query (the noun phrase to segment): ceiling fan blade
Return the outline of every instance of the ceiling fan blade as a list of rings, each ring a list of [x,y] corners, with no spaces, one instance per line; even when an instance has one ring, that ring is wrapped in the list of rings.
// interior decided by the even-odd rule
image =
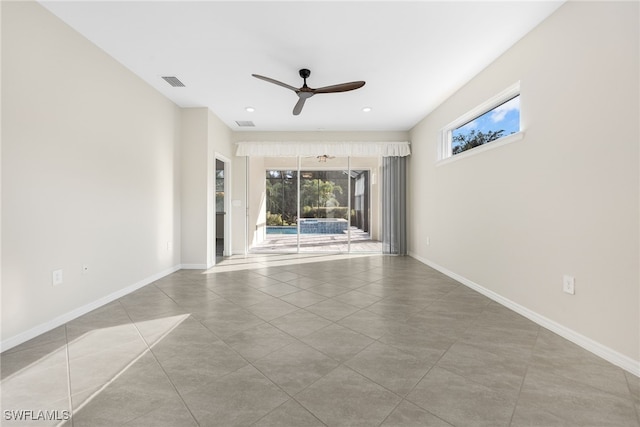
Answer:
[[[293,115],[299,115],[302,110],[303,107],[307,98],[305,97],[300,97],[293,110]]]
[[[263,76],[255,74],[252,74],[253,77],[272,83],[289,89],[293,91],[297,91],[299,89],[287,84],[268,77]]]
[[[365,81],[355,81],[352,82],[323,87],[321,88],[313,89],[313,93],[317,94],[318,93],[329,93],[342,92],[354,90],[360,88],[365,85]]]

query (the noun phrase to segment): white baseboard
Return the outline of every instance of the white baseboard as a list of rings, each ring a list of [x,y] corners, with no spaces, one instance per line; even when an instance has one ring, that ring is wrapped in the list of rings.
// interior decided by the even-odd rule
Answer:
[[[181,264],[180,267],[180,269],[190,269],[201,270],[205,270],[207,269],[207,265],[205,264]]]
[[[180,269],[181,265],[177,265],[168,269],[155,274],[124,288],[96,300],[57,317],[12,337],[0,342],[0,352],[3,352],[64,324],[102,306],[107,304],[145,286]]]
[[[437,270],[451,278],[525,317],[543,327],[555,333],[619,367],[637,376],[640,376],[640,362],[622,354],[577,332],[539,314],[490,290],[431,261],[410,252],[409,256]]]

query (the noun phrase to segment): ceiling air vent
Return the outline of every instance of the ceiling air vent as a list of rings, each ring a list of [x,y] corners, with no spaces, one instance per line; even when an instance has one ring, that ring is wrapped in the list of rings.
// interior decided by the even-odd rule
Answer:
[[[162,79],[163,79],[173,87],[185,87],[185,86],[177,77],[173,76],[163,76]]]
[[[251,121],[236,121],[237,125],[241,127],[253,127],[256,125]]]

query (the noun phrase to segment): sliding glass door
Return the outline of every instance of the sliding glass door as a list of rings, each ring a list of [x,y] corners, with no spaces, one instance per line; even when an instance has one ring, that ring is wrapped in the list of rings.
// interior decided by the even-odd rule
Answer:
[[[379,167],[379,158],[355,158],[324,156],[295,158],[265,158],[252,160],[251,168],[263,168],[264,172],[261,179],[256,171],[251,173],[252,198],[257,201],[249,205],[258,206],[258,212],[249,213],[250,221],[255,217],[256,225],[254,232],[251,228],[252,236],[251,252],[315,253],[321,252],[342,253],[367,252],[381,253],[382,248],[379,238],[380,223],[379,190],[375,177]],[[263,196],[258,195],[261,189]]]
[[[346,158],[338,158],[326,156],[301,158],[299,209],[300,207],[300,252],[349,252],[350,209],[348,168],[350,161]]]
[[[297,159],[286,158],[284,159],[267,159],[272,166],[266,169],[266,173],[264,177],[264,200],[262,204],[264,212],[260,212],[260,216],[264,216],[265,227],[260,237],[261,243],[253,248],[268,252],[281,252],[290,253],[298,251],[298,176],[299,178]],[[258,180],[257,185],[262,185]],[[262,179],[257,176],[257,180]]]

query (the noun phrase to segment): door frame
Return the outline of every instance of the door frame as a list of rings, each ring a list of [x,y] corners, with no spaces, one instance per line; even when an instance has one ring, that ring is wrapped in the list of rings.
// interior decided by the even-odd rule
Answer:
[[[223,238],[224,242],[223,251],[223,256],[229,256],[232,254],[231,219],[231,172],[232,164],[231,160],[222,154],[215,152],[213,160],[213,167],[214,171],[213,176],[213,188],[215,194],[215,181],[216,177],[215,171],[217,170],[216,163],[217,160],[223,162],[224,166],[224,210],[225,214],[223,224],[224,222]],[[214,219],[213,241],[214,255],[214,265],[216,258],[215,253],[217,232]],[[214,208],[212,214],[215,218],[216,215],[215,202],[214,198]]]

